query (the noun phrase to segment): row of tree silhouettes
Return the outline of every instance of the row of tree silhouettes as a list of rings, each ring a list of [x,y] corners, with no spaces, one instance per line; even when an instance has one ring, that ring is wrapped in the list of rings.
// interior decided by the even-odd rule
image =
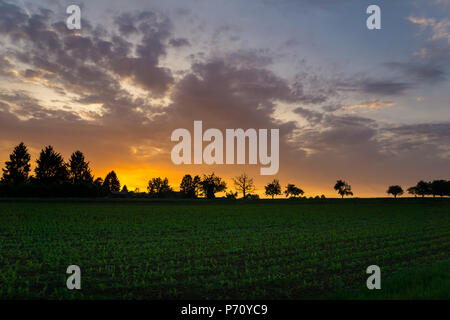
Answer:
[[[450,181],[444,180],[436,180],[428,182],[422,180],[417,183],[416,186],[410,187],[407,190],[408,193],[417,197],[433,196],[434,197],[438,196],[442,197],[446,196],[450,196]],[[405,193],[402,187],[398,185],[394,185],[389,187],[387,191],[388,194],[392,194],[395,198],[396,197]]]
[[[142,193],[137,189],[133,191],[129,191],[126,185],[122,187],[118,178],[114,171],[109,172],[104,179],[100,178],[95,178],[84,155],[81,151],[75,151],[66,163],[61,153],[56,152],[52,146],[47,146],[42,149],[37,160],[33,175],[31,175],[31,157],[25,144],[20,142],[13,150],[5,164],[0,182],[0,196],[7,196],[33,197],[46,196],[88,197],[109,196],[128,196],[132,195],[147,196],[155,198],[166,198],[170,197],[195,198],[204,197],[212,200],[217,193],[225,192],[228,199],[236,199],[241,192],[243,199],[259,199],[258,195],[254,194],[255,188],[254,180],[245,173],[232,179],[236,192],[226,192],[227,185],[225,181],[214,173],[201,177],[197,175],[193,177],[188,174],[183,177],[180,185],[179,192],[174,191],[167,178],[153,178],[148,182],[147,193]],[[431,182],[420,181],[415,187],[408,188],[408,192],[416,196],[436,195],[441,196],[450,196],[449,188],[450,182],[442,179]],[[273,198],[282,194],[282,190],[279,180],[275,179],[265,186],[265,194]],[[341,197],[353,195],[350,184],[339,179],[333,187]],[[289,198],[296,198],[304,195],[304,191],[292,183],[285,187],[283,194]],[[387,192],[395,197],[403,194],[403,189],[399,186],[390,186]]]

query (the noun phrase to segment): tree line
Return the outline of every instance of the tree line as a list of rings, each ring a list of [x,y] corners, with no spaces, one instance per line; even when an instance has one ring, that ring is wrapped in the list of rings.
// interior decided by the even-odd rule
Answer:
[[[170,185],[168,178],[162,178],[158,177],[150,179],[147,186],[147,192],[140,192],[139,188],[130,192],[125,184],[123,188],[115,171],[109,172],[104,179],[100,177],[95,178],[85,157],[81,151],[76,151],[71,154],[70,159],[66,162],[61,154],[55,151],[52,146],[47,146],[42,149],[37,160],[33,176],[31,170],[31,157],[25,144],[21,143],[14,148],[5,164],[0,182],[0,196],[15,197],[91,197],[118,196],[142,196],[156,198],[166,198],[175,197],[195,199],[201,197],[209,199],[215,199],[217,193],[224,192],[227,199],[237,199],[241,193],[243,199],[259,199],[258,195],[253,192],[256,190],[253,178],[244,173],[232,179],[236,191],[226,192],[228,188],[226,182],[214,173],[202,176],[186,174],[180,184],[179,191],[175,191]],[[450,181],[436,180],[432,182],[420,181],[417,185],[408,189],[408,193],[417,196],[449,196]],[[299,187],[293,184],[287,184],[283,192],[279,180],[275,179],[264,187],[266,195],[273,198],[283,194],[288,198],[297,198],[303,196],[305,192]],[[353,195],[350,184],[343,180],[337,180],[333,189],[342,197]],[[388,188],[387,193],[396,197],[403,194],[402,186],[395,185]],[[315,198],[326,198],[323,195]]]
[[[422,180],[418,182],[415,186],[409,187],[407,190],[408,194],[413,195],[416,197],[434,196],[432,197],[441,196],[439,197],[450,196],[450,181],[440,179],[428,182]],[[388,187],[387,194],[391,194],[395,197],[399,196],[404,194],[402,187],[398,185]]]

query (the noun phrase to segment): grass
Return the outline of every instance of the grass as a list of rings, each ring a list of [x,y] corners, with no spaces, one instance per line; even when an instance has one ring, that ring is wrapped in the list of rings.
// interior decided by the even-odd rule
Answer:
[[[437,299],[449,297],[448,275],[450,254],[450,208],[448,199],[380,199],[330,200],[192,201],[117,200],[35,199],[5,199],[0,201],[0,298],[5,299],[298,299],[306,298],[347,299]],[[364,289],[367,277],[365,270],[372,263],[380,266],[382,274],[382,290],[375,292]],[[66,287],[66,268],[73,264],[81,266],[82,290],[69,292]]]
[[[328,299],[335,299],[344,300],[348,299],[363,300],[375,300],[379,299],[386,300],[408,300],[421,299],[425,300],[440,299],[450,299],[450,258],[449,260],[433,262],[429,265],[423,265],[411,268],[407,268],[403,270],[392,273],[387,279],[382,281],[382,290],[369,290],[361,285],[357,290],[343,290],[326,297]]]

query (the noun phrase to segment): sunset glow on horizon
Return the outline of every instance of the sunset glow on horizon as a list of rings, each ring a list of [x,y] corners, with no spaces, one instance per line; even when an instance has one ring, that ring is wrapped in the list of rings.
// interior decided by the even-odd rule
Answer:
[[[33,167],[41,149],[50,144],[68,160],[72,152],[79,150],[84,153],[95,176],[104,178],[110,170],[115,170],[122,185],[145,192],[150,178],[167,177],[172,187],[177,191],[184,174],[201,175],[214,172],[227,182],[227,191],[236,190],[231,179],[245,172],[255,180],[256,193],[264,197],[264,185],[278,178],[283,189],[290,182],[305,190],[305,196],[340,197],[332,188],[338,178],[351,184],[355,197],[385,197],[388,185],[399,184],[406,190],[419,180],[450,179],[450,84],[448,80],[450,61],[450,40],[449,5],[444,1],[418,1],[412,6],[409,1],[376,1],[383,8],[382,29],[368,30],[365,23],[368,1],[238,1],[193,1],[188,4],[181,1],[81,1],[82,30],[68,30],[65,25],[67,1],[54,2],[49,0],[15,2],[0,0],[0,162],[2,167],[15,145],[23,141],[30,150]],[[203,121],[203,129],[280,129],[280,166],[277,175],[260,175],[260,165],[174,165],[171,160],[171,150],[177,144],[171,141],[171,133],[180,127],[192,131],[194,121]]]

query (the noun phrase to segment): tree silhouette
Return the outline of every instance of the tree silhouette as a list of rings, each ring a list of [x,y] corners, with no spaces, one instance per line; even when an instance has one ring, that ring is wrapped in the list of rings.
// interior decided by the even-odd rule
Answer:
[[[35,169],[35,177],[38,182],[45,184],[49,184],[54,183],[61,184],[67,182],[69,174],[67,168],[67,167],[61,154],[54,151],[53,146],[46,146],[41,152],[39,158],[36,162],[37,166]]]
[[[288,184],[284,192],[287,198],[291,196],[295,198],[296,197],[304,194],[304,191],[301,189],[297,187],[293,184]]]
[[[195,176],[193,179],[191,175],[188,174],[184,176],[180,185],[180,191],[184,197],[189,198],[197,198],[200,186],[200,182],[201,180],[199,176]]]
[[[255,188],[253,179],[249,177],[246,173],[244,173],[239,176],[234,178],[233,179],[234,184],[238,192],[241,192],[243,195],[244,200],[248,194],[256,190],[255,189]]]
[[[282,194],[281,193],[281,187],[279,183],[279,180],[275,179],[272,182],[265,186],[265,194],[272,197],[273,200],[274,196]]]
[[[418,182],[415,188],[416,190],[417,195],[423,196],[422,197],[422,198],[426,195],[432,194],[431,193],[431,184],[422,180]]]
[[[248,194],[247,197],[248,200],[259,200],[260,198],[258,194]]]
[[[445,192],[445,195],[448,197],[450,197],[450,181],[446,181],[445,184],[445,190],[444,188]]]
[[[237,192],[233,192],[231,189],[231,191],[226,193],[226,198],[232,200],[236,200],[238,196],[238,193]]]
[[[415,196],[416,198],[418,194],[417,192],[417,188],[414,186],[415,187],[411,187],[407,189],[407,192],[410,194]]]
[[[402,195],[404,192],[401,186],[397,185],[392,185],[394,186],[390,186],[387,191],[387,194],[392,194],[394,197],[395,199],[398,195]]]
[[[126,185],[124,185],[122,189],[121,193],[125,193],[128,194],[129,193],[128,189]]]
[[[216,193],[224,191],[227,189],[226,183],[219,177],[213,173],[209,175],[204,175],[203,178],[200,183],[200,187],[203,194],[206,198],[210,199],[214,199]]]
[[[104,181],[103,179],[99,177],[100,178],[96,178],[94,182],[93,182],[95,186],[99,189],[101,189],[101,188],[103,185]]]
[[[353,193],[351,190],[351,186],[346,182],[342,180],[337,180],[336,184],[335,184],[334,188],[343,199],[344,196],[353,195]]]
[[[170,187],[169,182],[167,178],[162,179],[158,177],[150,180],[149,181],[147,189],[150,196],[156,197],[160,198],[165,197],[171,192],[172,192],[172,188]]]
[[[90,170],[89,166],[89,162],[86,162],[84,155],[81,151],[77,151],[72,154],[68,164],[69,175],[71,182],[75,184],[84,183],[93,183],[93,177]]]
[[[115,172],[113,171],[112,171],[108,173],[103,183],[102,187],[107,193],[114,192],[119,192],[120,190],[120,182]]]
[[[434,180],[430,185],[430,189],[431,193],[433,196],[434,197],[437,195],[443,197],[445,194],[446,196],[446,187],[447,181],[445,180]]]
[[[3,170],[3,174],[1,182],[15,184],[24,183],[28,181],[29,174],[30,170],[30,160],[31,158],[28,152],[27,148],[22,141],[19,145],[17,145],[9,156],[10,161],[6,161],[5,164],[6,168],[1,170]]]

